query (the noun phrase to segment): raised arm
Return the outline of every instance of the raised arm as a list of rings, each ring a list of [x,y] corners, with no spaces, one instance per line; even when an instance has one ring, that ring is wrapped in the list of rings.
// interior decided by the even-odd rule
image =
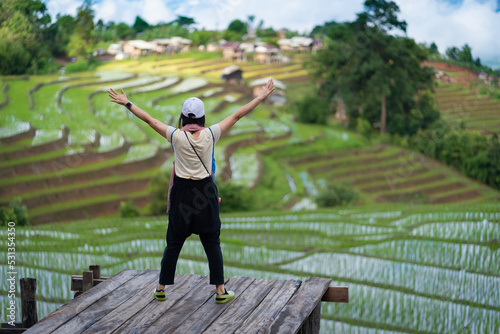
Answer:
[[[131,108],[129,109],[132,113],[150,126],[161,135],[166,138],[167,125],[163,123],[158,120],[151,117],[148,113],[141,109],[136,105],[132,104]],[[121,94],[117,92],[111,88],[108,92],[109,95],[112,99],[109,101],[125,106],[129,101],[126,95],[121,88]]]
[[[225,132],[229,130],[237,121],[249,113],[262,101],[274,90],[273,84],[273,80],[269,79],[268,83],[264,86],[258,96],[252,100],[252,101],[236,110],[233,114],[227,117],[219,123],[221,130],[221,136]]]

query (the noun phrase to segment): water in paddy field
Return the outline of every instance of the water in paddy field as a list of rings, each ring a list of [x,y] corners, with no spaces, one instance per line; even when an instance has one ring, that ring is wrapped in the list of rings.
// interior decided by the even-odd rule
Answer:
[[[496,203],[473,211],[445,208],[428,213],[409,210],[357,209],[302,213],[291,211],[285,214],[222,216],[221,246],[224,254],[225,277],[244,276],[277,279],[304,279],[309,276],[331,277],[333,285],[349,286],[349,303],[322,303],[321,333],[405,333],[409,332],[454,333],[465,330],[469,333],[500,333],[500,251],[485,244],[489,239],[500,234],[500,206]],[[49,225],[37,228],[17,228],[17,261],[19,277],[37,277],[39,320],[72,297],[69,286],[71,274],[77,274],[89,264],[101,264],[102,275],[111,276],[124,269],[159,269],[165,243],[166,221],[162,219],[134,218],[136,219],[93,220],[56,227]],[[179,274],[209,274],[202,244],[194,237],[185,242],[177,268]],[[1,298],[3,308],[8,298]],[[7,271],[6,265],[2,263],[2,270]],[[6,242],[2,231],[2,244]]]

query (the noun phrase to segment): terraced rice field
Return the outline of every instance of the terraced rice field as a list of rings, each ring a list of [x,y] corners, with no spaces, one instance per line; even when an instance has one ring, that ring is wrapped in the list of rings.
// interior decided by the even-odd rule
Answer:
[[[345,285],[349,287],[349,304],[322,303],[321,333],[481,333],[500,334],[500,243],[500,205],[495,202],[481,204],[425,205],[378,204],[354,208],[318,211],[223,215],[221,237],[226,277],[241,276],[280,279],[304,279],[309,276],[330,277],[333,285]],[[96,219],[16,229],[17,269],[19,277],[37,277],[37,303],[39,319],[73,298],[70,288],[70,275],[79,274],[91,264],[100,264],[104,276],[111,276],[124,269],[159,269],[164,247],[167,222],[164,217],[127,219]],[[208,274],[208,268],[202,246],[195,235],[185,242],[177,268],[177,274]],[[6,229],[0,231],[2,247],[6,246]],[[3,272],[7,271],[6,263],[4,259],[0,263]],[[7,298],[1,298],[1,308],[6,307]],[[6,289],[2,286],[1,294],[6,297]]]
[[[436,70],[441,71],[448,76],[450,82],[439,82],[435,90],[435,98],[443,118],[451,123],[456,123],[465,122],[467,128],[471,130],[478,131],[486,135],[500,132],[500,100],[489,95],[486,90],[481,88],[482,83],[475,72],[458,66],[437,62],[429,62]]]
[[[120,201],[129,198],[145,213],[151,197],[148,181],[159,171],[170,172],[173,159],[171,148],[166,140],[124,108],[110,102],[106,90],[123,88],[130,100],[161,121],[175,126],[183,101],[190,96],[198,96],[204,99],[207,112],[207,123],[212,124],[220,121],[252,98],[251,87],[224,84],[220,78],[220,69],[230,64],[219,58],[203,59],[195,55],[182,58],[148,58],[107,63],[96,71],[60,76],[12,77],[0,78],[3,83],[2,100],[0,104],[0,204],[4,204],[18,196],[22,198],[34,223],[40,223],[116,214]],[[219,182],[231,181],[252,189],[259,200],[260,209],[291,208],[295,210],[315,207],[314,198],[329,181],[348,180],[363,194],[363,203],[380,202],[409,202],[442,203],[493,200],[500,198],[498,192],[473,182],[449,169],[419,155],[394,147],[371,145],[358,136],[343,129],[294,123],[289,108],[262,104],[221,139],[215,151]],[[306,85],[301,60],[287,65],[242,64],[243,76],[249,81],[261,77],[283,78],[290,85]]]
[[[460,85],[454,84],[449,84],[436,87],[436,99],[443,118],[449,122],[456,123],[463,121],[469,129],[479,131],[485,134],[500,133],[500,100],[487,96],[481,95],[478,89],[475,90],[467,89]]]
[[[295,175],[306,188],[306,193],[313,197],[325,184],[332,182],[351,184],[362,196],[364,203],[396,202],[407,203],[450,203],[460,201],[470,201],[488,198],[493,199],[498,197],[497,192],[473,180],[467,178],[445,166],[418,153],[401,148],[387,145],[376,144],[357,149],[342,149],[317,153],[307,153],[304,149],[298,150],[294,155],[292,149],[285,154],[278,150],[270,153],[270,156],[288,166],[290,174]],[[312,143],[310,151],[315,150]]]

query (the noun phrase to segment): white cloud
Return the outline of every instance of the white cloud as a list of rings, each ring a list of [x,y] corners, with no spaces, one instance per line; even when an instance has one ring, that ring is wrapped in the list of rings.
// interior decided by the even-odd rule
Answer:
[[[173,20],[176,16],[168,6],[166,2],[161,0],[129,1],[131,0],[104,0],[94,5],[95,15],[96,19],[103,19],[104,22],[112,21],[117,22],[125,22],[128,24],[134,24],[136,16],[140,16],[149,23],[154,24],[161,22],[168,22]]]
[[[480,2],[476,0],[465,0],[459,5],[454,5],[438,0],[421,0],[417,2],[412,0],[395,0],[401,10],[400,18],[408,22],[407,34],[418,42],[436,43],[441,53],[445,52],[446,48],[453,46],[460,47],[467,43],[471,46],[474,57],[479,57],[483,59],[491,59],[500,55],[500,12],[495,12],[497,6],[495,0],[484,0]]]
[[[333,20],[341,22],[348,20],[352,20],[356,17],[355,13],[362,11],[363,0],[353,0],[349,1],[341,0],[310,0],[306,2],[303,0],[277,0],[255,1],[233,0],[224,0],[220,1],[210,1],[210,5],[206,5],[202,8],[192,8],[189,14],[195,18],[197,22],[209,29],[219,29],[226,28],[233,19],[246,20],[248,15],[255,15],[255,24],[264,19],[264,26],[278,29],[286,27],[295,30],[303,31],[307,30],[310,31],[314,26]]]

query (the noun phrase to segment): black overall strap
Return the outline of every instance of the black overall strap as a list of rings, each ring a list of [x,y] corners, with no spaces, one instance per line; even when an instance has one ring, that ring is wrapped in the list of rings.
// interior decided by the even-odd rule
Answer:
[[[187,139],[194,151],[197,156],[205,169],[209,175],[210,177],[211,175],[203,162],[201,158],[198,154],[194,147],[190,141],[188,137],[186,132],[184,130],[185,135]]]

